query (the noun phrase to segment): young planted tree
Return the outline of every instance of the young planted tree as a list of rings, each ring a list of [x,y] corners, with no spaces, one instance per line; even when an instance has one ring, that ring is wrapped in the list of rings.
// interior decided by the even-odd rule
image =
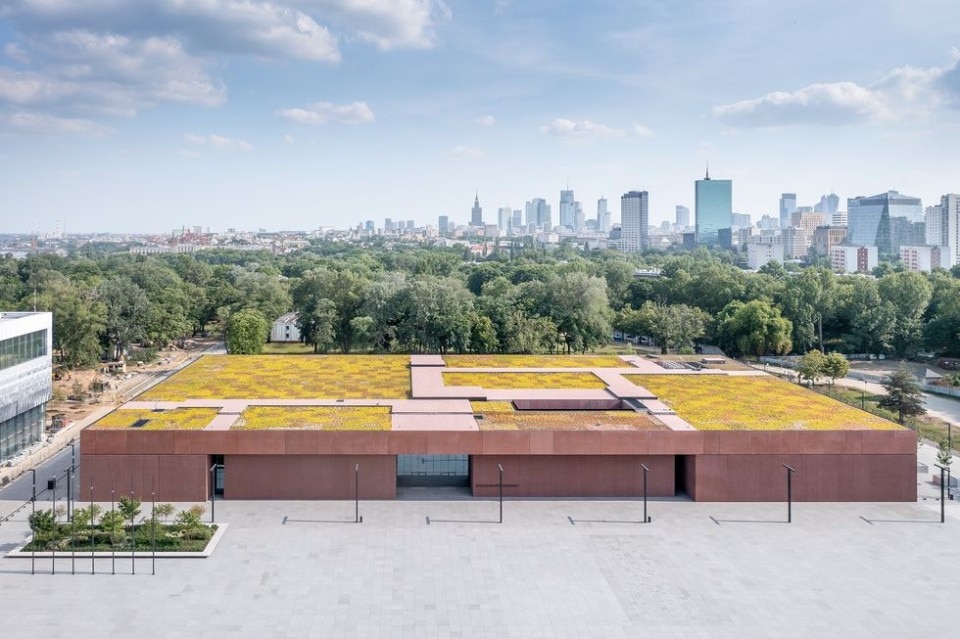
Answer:
[[[825,374],[826,362],[826,357],[818,350],[811,350],[802,357],[797,368],[798,373],[800,378],[808,380],[811,384],[815,384],[817,380]]]
[[[926,414],[923,404],[921,391],[913,373],[902,363],[891,375],[889,380],[883,384],[887,392],[878,403],[879,407],[897,412],[899,423],[903,424],[905,416],[916,416]]]
[[[848,360],[841,353],[835,352],[831,352],[824,357],[823,374],[831,379],[831,385],[835,383],[836,379],[844,377],[848,374],[850,367]]]

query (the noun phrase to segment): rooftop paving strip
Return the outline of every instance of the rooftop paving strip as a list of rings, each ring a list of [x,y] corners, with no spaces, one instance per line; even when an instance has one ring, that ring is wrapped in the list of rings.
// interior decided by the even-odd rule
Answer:
[[[899,425],[790,383],[768,376],[666,375],[641,375],[638,380],[683,419],[699,430],[898,430]]]
[[[655,417],[631,411],[519,411],[510,413],[494,410],[481,413],[483,417],[477,420],[481,431],[499,431],[506,430],[529,431],[582,431],[669,430]]]
[[[281,406],[253,406],[245,409],[231,430],[312,430],[335,431],[386,431],[391,429],[391,419],[389,407],[331,406],[297,407]]]
[[[545,373],[517,372],[477,373],[443,372],[443,381],[448,386],[476,386],[486,389],[510,390],[515,389],[604,389],[606,384],[592,373],[581,372],[573,373],[565,373],[561,372]]]
[[[448,368],[625,368],[625,361],[615,355],[480,355],[444,355],[443,359]]]
[[[410,358],[406,355],[288,355],[207,355],[151,389],[137,399],[143,400],[226,399],[243,399],[247,398],[282,399],[335,398],[352,399],[377,398],[407,398],[410,393]]]
[[[126,429],[147,430],[202,430],[217,417],[219,411],[215,408],[179,408],[168,410],[131,409],[119,408],[100,419],[91,427],[100,430],[122,430]]]

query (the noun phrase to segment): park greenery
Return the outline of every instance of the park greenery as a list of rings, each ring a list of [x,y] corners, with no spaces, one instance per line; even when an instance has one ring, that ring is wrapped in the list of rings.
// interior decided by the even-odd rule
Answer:
[[[878,405],[882,408],[890,410],[897,414],[899,423],[903,424],[905,417],[922,415],[926,413],[923,403],[922,393],[914,375],[902,362],[890,375],[887,381],[883,385],[886,390],[886,395],[879,400]]]
[[[158,504],[150,510],[149,516],[141,516],[144,505],[138,500],[122,495],[115,506],[107,510],[98,504],[72,510],[72,517],[68,519],[64,508],[37,510],[27,518],[34,538],[24,547],[24,551],[92,551],[96,552],[125,551],[192,552],[203,551],[217,528],[204,524],[201,519],[205,509],[202,505],[195,505],[174,515],[176,509],[170,504]]]
[[[317,240],[307,249],[281,255],[266,252],[214,250],[188,254],[137,256],[80,248],[66,257],[50,254],[0,258],[0,308],[7,310],[42,310],[54,312],[54,345],[59,362],[70,367],[142,352],[208,333],[223,335],[231,353],[260,353],[271,321],[286,311],[297,311],[304,340],[314,352],[439,353],[582,353],[604,347],[615,330],[652,337],[662,349],[688,353],[702,343],[716,344],[735,357],[813,351],[912,357],[921,351],[960,356],[960,269],[924,274],[900,271],[884,263],[875,276],[837,275],[820,266],[801,268],[772,263],[754,273],[741,269],[734,254],[701,250],[672,253],[654,251],[632,256],[610,251],[582,252],[567,244],[552,252],[525,245],[478,260],[462,247],[428,247],[385,242],[366,246]],[[635,269],[661,269],[661,277],[635,277]]]

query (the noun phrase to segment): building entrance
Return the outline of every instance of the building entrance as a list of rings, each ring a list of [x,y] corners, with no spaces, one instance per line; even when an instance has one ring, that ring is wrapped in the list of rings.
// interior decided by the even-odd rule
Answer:
[[[397,487],[426,486],[462,487],[469,486],[470,476],[469,455],[397,455]]]

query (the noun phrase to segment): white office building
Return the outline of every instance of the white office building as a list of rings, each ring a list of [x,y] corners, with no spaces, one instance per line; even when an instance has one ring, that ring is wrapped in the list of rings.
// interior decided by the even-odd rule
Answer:
[[[52,314],[48,312],[1,312],[0,317],[0,460],[7,459],[43,438],[46,406],[52,396]]]
[[[635,253],[640,252],[648,247],[648,210],[649,204],[647,191],[632,191],[623,195],[621,199],[621,230],[622,252]]]

